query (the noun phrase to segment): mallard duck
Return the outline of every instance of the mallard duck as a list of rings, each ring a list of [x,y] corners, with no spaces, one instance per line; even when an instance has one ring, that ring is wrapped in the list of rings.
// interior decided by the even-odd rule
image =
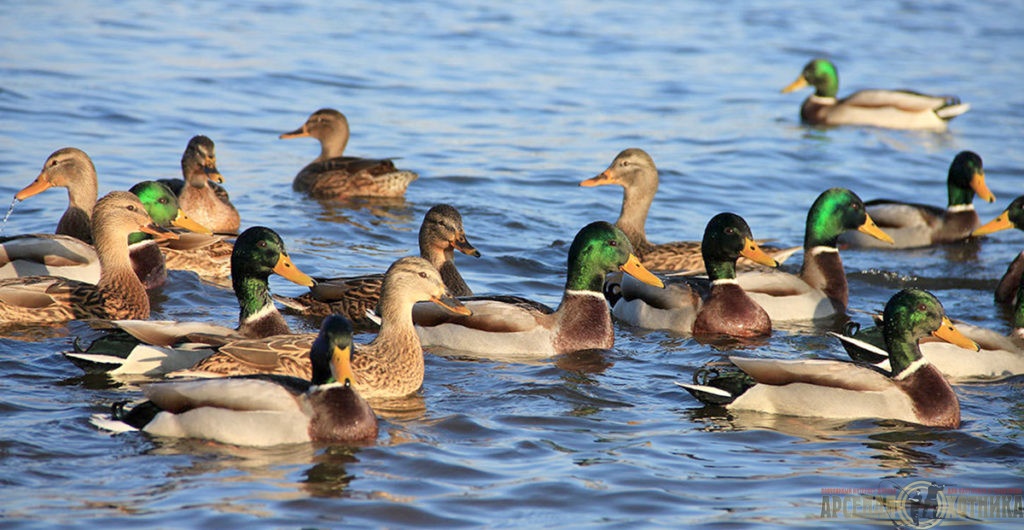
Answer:
[[[298,173],[292,187],[297,191],[304,192],[317,199],[342,199],[350,197],[402,197],[410,183],[418,178],[417,174],[411,171],[397,169],[391,159],[371,159],[343,156],[349,137],[349,127],[347,119],[342,113],[333,109],[326,108],[315,111],[300,128],[280,135],[281,139],[308,137],[316,138],[321,144],[321,154]]]
[[[225,240],[225,236],[193,233],[180,234],[180,238],[160,245],[165,261],[167,270],[185,270],[195,272],[202,281],[221,287],[231,287],[231,255],[233,251],[233,246],[232,242]]]
[[[812,85],[816,92],[805,100],[801,108],[801,120],[812,125],[863,125],[899,129],[919,129],[945,131],[949,120],[968,111],[970,106],[955,96],[933,96],[905,90],[881,90],[877,89],[857,91],[845,98],[837,100],[838,76],[836,68],[832,62],[824,59],[814,59],[809,62],[795,81],[781,90],[784,94]]]
[[[580,182],[580,186],[591,187],[616,184],[622,186],[624,191],[620,216],[615,224],[627,235],[637,256],[646,268],[657,271],[673,271],[682,270],[702,272],[704,265],[699,241],[681,241],[659,244],[653,244],[647,240],[645,230],[646,219],[658,187],[658,171],[652,158],[643,149],[631,148],[619,153],[605,171],[598,175]],[[781,249],[766,245],[763,249],[778,262],[782,263],[801,247]],[[756,267],[753,262],[741,257],[737,265],[742,271]]]
[[[274,295],[275,299],[297,314],[323,316],[334,313],[343,314],[359,327],[377,327],[366,314],[376,309],[384,274],[371,274],[353,277],[327,278],[317,278],[316,284],[311,287],[311,292],[295,298]],[[454,261],[454,249],[477,258],[481,253],[467,241],[461,214],[451,205],[441,204],[431,208],[426,214],[419,230],[419,242],[420,256],[428,261],[437,268],[451,296],[471,296],[472,292],[458,271]]]
[[[374,411],[355,389],[350,357],[352,348],[352,327],[342,316],[331,316],[324,320],[320,332],[307,354],[313,371],[311,380],[286,376],[265,374],[213,379],[154,383],[142,387],[147,400],[126,410],[123,403],[113,406],[113,419],[94,417],[92,422],[102,428],[116,431],[139,430],[158,436],[197,438],[243,446],[270,446],[289,443],[317,442],[340,443],[374,440],[378,434],[378,422]]]
[[[1021,252],[1011,263],[1001,279],[995,291],[995,300],[1002,304],[1016,304],[1021,297],[1020,291],[1024,277],[1024,252]],[[972,236],[983,236],[1011,228],[1016,228],[1024,231],[1024,196],[1019,196],[997,217],[984,225],[979,227],[972,232]]]
[[[692,279],[670,282],[666,289],[656,289],[636,281],[623,280],[622,297],[614,306],[612,312],[615,317],[631,324],[650,329],[665,329],[702,336],[718,336],[753,337],[770,335],[772,328],[769,315],[736,284],[735,264],[740,255],[765,266],[777,266],[777,262],[761,250],[754,240],[748,225],[740,216],[730,213],[720,213],[712,218],[706,226],[701,249],[710,282],[710,291],[707,285],[696,285]]]
[[[77,238],[66,235],[27,234],[0,239],[0,278],[11,278],[29,276],[57,276],[93,284],[99,283],[100,273],[99,258],[94,248]],[[209,230],[189,218],[178,206],[177,198],[166,186],[154,181],[145,181],[130,189],[138,197],[156,225],[166,228],[174,226],[204,234],[210,234]],[[162,286],[166,280],[165,261],[159,249],[160,244],[177,240],[162,238],[159,243],[150,236],[140,231],[129,235],[129,252],[134,270],[147,290]]]
[[[820,194],[808,212],[805,231],[803,264],[799,276],[779,271],[742,273],[736,276],[738,282],[751,298],[767,311],[773,323],[788,321],[827,318],[846,311],[848,300],[847,280],[837,246],[837,237],[849,230],[857,230],[891,243],[890,237],[876,226],[860,198],[850,190],[843,188],[832,188]]]
[[[924,339],[920,344],[921,354],[949,380],[954,383],[991,382],[1024,373],[1024,307],[1018,306],[1015,311],[1012,334],[1004,335],[994,330],[961,322],[956,323],[957,329],[976,344],[977,348],[966,348],[940,341]],[[848,326],[843,334],[827,332],[838,339],[851,358],[858,361],[872,364],[885,371],[891,370],[888,352],[884,348],[884,325],[880,319],[879,325],[861,330],[856,326]]]
[[[191,138],[182,156],[181,164],[183,179],[163,179],[159,180],[178,195],[180,205],[193,219],[217,233],[226,234],[237,234],[240,227],[240,215],[230,200],[227,191],[219,184],[225,181],[216,166],[215,144],[209,137],[198,135]]]
[[[34,182],[15,194],[15,200],[22,201],[52,187],[64,187],[68,190],[69,205],[57,225],[56,233],[77,238],[92,245],[91,218],[92,212],[98,196],[98,185],[95,167],[89,156],[80,149],[69,147],[54,151],[44,163],[43,168]]]
[[[592,222],[579,231],[569,248],[566,285],[561,303],[556,311],[532,301],[513,297],[469,297],[461,299],[472,312],[469,316],[448,315],[424,305],[417,305],[412,312],[421,343],[426,347],[437,346],[459,351],[486,354],[507,354],[515,356],[543,357],[586,349],[611,348],[614,343],[614,331],[610,311],[602,293],[606,273],[618,270],[631,275],[642,281],[661,287],[663,283],[643,266],[635,255],[627,237],[621,230],[606,222]]]
[[[986,185],[981,157],[969,150],[958,153],[949,167],[947,183],[948,191],[948,205],[945,209],[933,206],[879,199],[866,202],[867,210],[877,225],[894,239],[893,248],[913,248],[960,241],[969,237],[972,231],[979,226],[980,221],[973,205],[974,194],[989,202],[993,202],[995,197]],[[841,236],[840,243],[855,247],[880,247],[884,245],[878,239],[851,232]]]
[[[95,285],[58,277],[42,276],[16,278],[0,281],[0,321],[15,322],[58,322],[76,319],[99,318],[148,318],[150,307],[146,291],[132,269],[128,251],[128,235],[133,232],[142,231],[161,237],[177,237],[173,233],[154,224],[137,197],[129,192],[111,192],[95,204],[93,212],[92,227],[93,238],[101,266],[101,280]]]
[[[411,314],[413,305],[420,301],[430,301],[446,311],[466,316],[471,312],[457,299],[449,295],[436,269],[427,261],[418,257],[405,257],[394,262],[385,274],[378,310],[381,320],[380,332],[370,344],[356,346],[352,362],[355,375],[355,388],[368,399],[401,398],[416,392],[422,385],[424,373],[423,351],[413,325]],[[199,363],[186,373],[190,375],[203,374],[238,375],[257,373],[276,373],[308,378],[311,367],[302,355],[313,339],[308,335],[280,335],[265,339],[236,341],[220,346],[217,352]]]
[[[70,352],[65,355],[75,360],[101,365],[113,375],[125,375],[138,374],[152,377],[187,368],[213,353],[213,348],[207,344],[196,345],[197,341],[218,344],[241,339],[260,339],[277,335],[291,334],[291,330],[271,299],[269,289],[269,276],[275,273],[299,285],[310,286],[314,281],[294,265],[285,248],[284,242],[276,232],[266,227],[257,226],[246,229],[238,238],[231,257],[233,287],[240,309],[238,325],[235,329],[204,323],[142,320],[116,320],[110,324],[132,336],[142,344],[121,355],[98,354],[93,352]]]
[[[976,349],[972,342],[961,334],[947,318],[940,302],[928,292],[916,289],[905,289],[892,297],[885,307],[885,320],[894,324],[886,330],[885,341],[894,369],[888,374],[870,366],[835,360],[797,360],[755,359],[732,356],[728,359],[740,371],[722,371],[705,378],[706,372],[698,372],[692,384],[677,383],[703,402],[724,406],[731,410],[744,410],[787,415],[847,419],[866,418],[895,419],[934,427],[957,428],[960,423],[960,408],[956,394],[937,368],[921,355],[917,341],[930,335],[955,344]]]
[[[167,186],[157,181],[143,181],[133,186],[129,191],[137,196],[156,225],[166,228],[173,226],[201,234],[212,234],[209,229],[191,219],[179,206],[177,198]],[[161,286],[166,282],[167,275],[164,256],[161,250],[161,245],[151,235],[141,232],[129,234],[129,250],[134,270],[147,290]]]

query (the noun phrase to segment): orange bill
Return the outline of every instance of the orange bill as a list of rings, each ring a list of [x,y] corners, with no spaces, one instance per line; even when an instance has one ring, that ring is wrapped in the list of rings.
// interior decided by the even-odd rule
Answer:
[[[279,258],[273,270],[277,274],[297,284],[308,287],[314,285],[314,281],[312,278],[301,271],[295,266],[288,255],[282,253]]]
[[[865,211],[866,220],[857,230],[861,232],[872,236],[878,239],[894,245],[894,240],[877,226],[870,216]]]
[[[217,183],[223,183],[224,181],[223,177],[220,173],[216,166],[216,157],[210,157],[203,163],[203,170],[209,180],[211,180]]]
[[[644,283],[662,288],[664,288],[664,282],[643,266],[639,259],[635,255],[631,253],[626,263],[618,267],[622,272],[626,273]]]
[[[335,346],[331,357],[331,369],[334,380],[346,386],[352,386],[355,380],[351,365],[351,345],[342,348]]]
[[[607,170],[596,176],[579,182],[580,187],[591,187],[614,184],[620,184],[617,178],[612,174],[610,170]]]
[[[958,330],[954,326],[948,317],[943,317],[941,326],[936,330],[932,332],[932,335],[940,339],[963,348],[975,351],[980,351],[980,347],[971,339],[964,335]]]
[[[743,251],[741,250],[740,254],[748,259],[760,264],[771,267],[778,267],[779,263],[765,252],[759,246],[753,239],[745,238]]]
[[[171,225],[194,232],[204,234],[212,234],[212,230],[189,218],[184,211],[179,208],[176,218],[171,221]]]
[[[279,135],[279,139],[287,139],[305,137],[309,136],[309,134],[306,130],[305,125],[296,130]]]
[[[430,301],[454,313],[465,316],[469,316],[472,315],[472,311],[456,298],[446,294],[446,295],[440,297],[434,296],[430,298]]]
[[[469,243],[464,233],[461,237],[458,237],[451,243],[454,248],[468,255],[480,258],[481,254],[473,245]]]
[[[978,171],[974,173],[970,182],[970,186],[979,197],[989,202],[994,202],[996,198],[986,185],[984,171]]]
[[[52,187],[52,184],[43,177],[43,175],[39,175],[35,181],[15,194],[15,199],[20,201],[40,193]]]
[[[139,227],[139,231],[152,235],[155,241],[177,240],[180,237],[175,233],[167,229],[151,223],[152,224],[143,225]]]
[[[1008,229],[1015,227],[1014,226],[1010,219],[1010,215],[1009,210],[1006,210],[993,220],[974,230],[971,235],[974,236],[979,236],[986,235]]]
[[[803,88],[809,86],[807,81],[802,75],[793,82],[781,90],[782,93],[787,93],[795,91]]]

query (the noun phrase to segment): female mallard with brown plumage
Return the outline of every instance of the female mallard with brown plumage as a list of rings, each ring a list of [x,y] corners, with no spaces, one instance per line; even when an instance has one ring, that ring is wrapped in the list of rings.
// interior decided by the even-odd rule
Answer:
[[[313,373],[310,379],[268,374],[188,381],[162,382],[144,386],[143,391],[148,400],[127,409],[120,403],[113,407],[113,418],[95,417],[91,421],[99,427],[117,432],[140,430],[154,435],[206,439],[230,444],[252,446],[269,446],[288,443],[318,442],[341,443],[374,440],[378,433],[378,422],[375,413],[354,387],[355,377],[351,368],[352,327],[342,316],[332,316],[325,320],[317,337],[307,352]]]
[[[839,235],[850,230],[856,230],[886,241],[891,241],[888,235],[877,227],[866,211],[863,201],[853,192],[844,188],[832,188],[819,195],[808,212],[805,228],[803,264],[799,275],[776,271],[742,273],[737,275],[737,281],[750,297],[766,310],[773,322],[819,319],[845,313],[848,302],[848,288],[846,276],[837,246]]]
[[[0,281],[0,320],[11,322],[56,322],[77,319],[100,318],[106,319],[127,318],[148,318],[150,310],[148,295],[132,268],[128,250],[128,234],[141,231],[160,237],[177,237],[173,233],[155,225],[136,196],[127,192],[111,192],[95,204],[92,222],[92,234],[101,267],[101,280],[95,285],[63,278],[42,276],[18,278]]]
[[[894,323],[885,332],[885,344],[892,361],[892,371],[886,372],[865,365],[833,360],[788,360],[730,357],[733,368],[702,370],[695,375],[694,384],[677,383],[703,403],[721,405],[732,411],[743,410],[795,416],[847,419],[867,418],[894,419],[934,427],[958,428],[960,424],[960,407],[956,394],[941,373],[921,353],[918,344],[923,337],[933,336],[965,348],[978,348],[952,325],[939,301],[927,291],[906,288],[892,297],[885,307],[885,321]]]
[[[650,155],[640,148],[630,148],[619,153],[604,172],[581,182],[579,186],[590,187],[615,184],[623,187],[624,191],[620,215],[615,224],[627,235],[637,256],[646,268],[657,271],[674,271],[683,270],[697,272],[703,271],[704,263],[701,253],[701,243],[697,241],[680,241],[658,244],[651,243],[646,239],[645,227],[647,216],[659,184],[658,171]],[[780,249],[765,245],[764,250],[781,264],[801,247]],[[742,270],[757,268],[755,264],[742,257],[737,266]]]
[[[98,197],[98,186],[96,169],[90,157],[80,149],[69,147],[54,151],[44,163],[42,170],[33,183],[27,186],[15,195],[15,199],[21,201],[40,193],[52,187],[63,187],[68,190],[69,206],[58,223],[56,233],[75,237],[87,243],[92,243],[91,219],[93,209]]]
[[[381,320],[380,332],[370,344],[356,346],[352,361],[356,390],[369,399],[400,398],[416,392],[422,385],[424,373],[423,351],[412,322],[412,307],[416,302],[429,301],[449,312],[467,316],[470,312],[459,300],[450,296],[437,270],[427,261],[418,257],[405,257],[394,262],[385,274],[378,310]],[[240,375],[258,373],[275,373],[306,378],[310,377],[310,364],[305,354],[313,338],[307,334],[275,336],[266,339],[233,341],[219,347],[217,353],[200,362],[186,374]]]
[[[215,143],[209,138],[200,134],[191,138],[182,156],[181,163],[183,179],[161,179],[161,181],[177,194],[181,206],[193,219],[217,233],[228,234],[237,234],[240,227],[240,215],[231,202],[225,189],[220,185],[224,180],[216,165]]]
[[[623,279],[621,297],[613,306],[613,315],[620,320],[648,329],[667,329],[679,333],[691,333],[696,336],[717,336],[754,337],[770,335],[772,330],[771,320],[765,310],[752,300],[736,282],[735,264],[740,255],[768,267],[777,267],[777,262],[761,250],[753,238],[749,226],[740,216],[730,213],[721,213],[709,220],[704,233],[701,250],[710,282],[710,290],[705,283],[693,278],[671,278],[664,289],[651,288],[639,282]]]
[[[359,327],[376,327],[376,323],[366,316],[368,311],[372,312],[376,308],[384,275],[380,273],[360,276],[333,278],[317,278],[316,284],[311,287],[311,292],[294,298],[274,295],[275,299],[297,314],[323,316],[334,313],[345,315]],[[454,262],[454,250],[479,258],[480,252],[468,242],[460,213],[451,205],[441,204],[431,208],[426,214],[419,230],[419,242],[420,256],[437,268],[451,296],[471,296],[472,292],[460,274]]]
[[[437,346],[456,351],[506,357],[544,357],[586,349],[611,348],[614,344],[614,330],[609,308],[602,293],[607,273],[621,271],[653,285],[662,286],[661,281],[646,269],[632,252],[631,244],[623,232],[609,223],[599,221],[587,225],[577,233],[568,251],[566,283],[561,303],[556,311],[532,301],[515,297],[467,297],[462,300],[473,313],[467,316],[445,314],[425,305],[417,305],[412,314],[423,346]]]
[[[807,64],[797,79],[781,91],[785,94],[812,85],[816,92],[805,100],[801,108],[801,120],[812,125],[862,125],[900,129],[917,129],[946,131],[949,120],[966,112],[970,107],[955,96],[932,96],[905,90],[883,90],[875,89],[858,91],[842,99],[837,99],[838,85],[838,73],[833,63],[824,59],[814,59]]]
[[[884,244],[877,239],[851,231],[840,237],[840,242],[853,247],[873,247],[914,248],[961,241],[971,236],[972,231],[980,225],[980,220],[974,208],[973,201],[976,194],[988,202],[993,202],[995,197],[987,186],[981,157],[972,151],[962,151],[956,155],[949,168],[947,177],[948,205],[945,209],[934,206],[883,199],[877,199],[866,202],[867,211],[878,226],[894,239],[893,245]]]
[[[300,128],[280,135],[281,139],[308,137],[316,138],[321,144],[321,154],[296,174],[292,187],[297,191],[304,192],[317,199],[342,199],[350,197],[403,197],[408,185],[419,176],[412,171],[398,170],[390,159],[371,159],[343,156],[350,134],[347,118],[339,111],[327,107],[314,112]]]

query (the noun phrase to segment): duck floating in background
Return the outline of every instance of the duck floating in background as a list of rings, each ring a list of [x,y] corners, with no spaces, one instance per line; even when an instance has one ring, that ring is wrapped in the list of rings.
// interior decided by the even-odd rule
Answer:
[[[209,138],[198,134],[190,139],[182,156],[181,165],[183,179],[161,179],[160,181],[177,194],[181,207],[198,222],[219,234],[237,234],[240,227],[240,215],[230,200],[227,191],[220,185],[224,180],[216,165],[215,143]]]
[[[282,444],[310,442],[346,443],[374,440],[378,434],[378,422],[374,411],[355,389],[350,357],[353,345],[351,325],[341,316],[331,316],[324,320],[319,334],[309,349],[308,356],[312,371],[311,380],[267,374],[187,381],[162,382],[145,385],[142,390],[148,400],[126,409],[123,404],[114,405],[112,418],[97,416],[91,420],[98,427],[117,432],[139,430],[158,436],[196,438],[243,446],[270,446]]]
[[[623,187],[623,199],[620,215],[615,225],[625,233],[631,242],[635,254],[646,268],[655,271],[672,271],[685,270],[697,273],[704,270],[704,262],[701,255],[701,243],[696,241],[680,241],[658,244],[651,243],[647,239],[645,230],[646,220],[659,184],[658,171],[652,158],[643,149],[629,148],[619,153],[605,171],[598,175],[580,182],[580,186],[591,187],[606,185],[619,185]],[[802,247],[781,249],[766,245],[763,250],[780,264]],[[737,265],[740,271],[758,267],[752,262],[742,257]]]
[[[937,427],[958,428],[960,424],[960,406],[955,392],[937,368],[922,356],[918,343],[924,337],[931,336],[976,350],[977,346],[957,331],[946,316],[941,303],[930,293],[916,289],[905,289],[892,297],[886,305],[884,319],[892,324],[885,331],[885,346],[892,363],[892,372],[884,372],[871,366],[833,360],[788,360],[729,357],[732,366],[702,370],[695,375],[693,384],[677,383],[702,402],[714,405],[723,405],[730,410],[744,410],[786,415],[846,419],[868,418],[893,419]]]
[[[21,201],[38,194],[52,187],[63,187],[67,189],[69,204],[67,209],[59,220],[55,234],[72,236],[92,245],[91,217],[98,195],[98,185],[96,169],[90,157],[82,150],[70,146],[53,152],[44,163],[43,168],[35,181],[15,194],[15,199]]]
[[[783,89],[784,94],[812,85],[816,92],[805,100],[801,108],[801,118],[803,122],[813,125],[835,126],[840,125],[860,125],[899,129],[917,129],[943,131],[947,129],[949,120],[968,111],[970,106],[955,96],[932,96],[906,90],[885,90],[877,89],[861,90],[841,99],[837,99],[838,85],[838,74],[835,65],[830,61],[818,58],[810,61],[795,81]]]
[[[982,158],[972,151],[962,151],[956,155],[949,168],[947,177],[948,203],[947,208],[885,199],[866,201],[867,211],[878,226],[894,240],[889,244],[860,233],[849,232],[840,237],[840,243],[854,247],[914,248],[961,241],[971,236],[973,230],[979,226],[980,221],[973,204],[975,194],[988,202],[995,202],[995,197],[986,185]]]
[[[779,265],[757,245],[745,220],[733,213],[720,213],[708,221],[704,234],[701,250],[710,285],[695,278],[669,278],[663,290],[623,277],[620,298],[613,306],[613,315],[620,320],[648,329],[667,329],[679,333],[691,333],[696,336],[715,336],[754,337],[771,335],[772,326],[769,315],[743,291],[736,281],[736,261],[741,256],[765,266],[774,267]]]
[[[296,191],[304,192],[317,199],[342,199],[352,197],[403,197],[410,183],[419,177],[415,172],[397,169],[391,159],[371,159],[347,156],[342,156],[350,136],[348,119],[339,111],[327,107],[314,112],[300,128],[280,135],[281,139],[308,137],[316,138],[321,144],[321,154],[300,170],[292,185]]]

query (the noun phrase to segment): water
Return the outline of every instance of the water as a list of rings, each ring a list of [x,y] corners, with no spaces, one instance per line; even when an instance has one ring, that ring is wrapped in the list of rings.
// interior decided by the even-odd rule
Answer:
[[[1023,7],[1002,2],[819,4],[785,1],[636,6],[629,2],[426,3],[238,2],[37,2],[6,5],[0,67],[0,197],[30,183],[51,151],[68,145],[84,149],[96,162],[102,193],[152,178],[179,177],[179,159],[190,136],[205,133],[217,142],[218,164],[246,226],[262,224],[280,231],[298,267],[311,274],[334,275],[378,271],[415,249],[418,224],[431,205],[447,201],[459,208],[481,259],[456,258],[474,291],[520,294],[557,305],[568,243],[582,225],[618,215],[620,190],[578,188],[579,181],[599,173],[622,148],[637,146],[653,154],[663,179],[647,225],[651,240],[699,239],[707,218],[724,209],[744,215],[758,237],[799,245],[807,206],[827,186],[849,186],[865,198],[895,197],[943,205],[945,171],[956,152],[967,148],[981,153],[997,203],[977,205],[982,219],[992,219],[1019,193],[1024,169],[1021,81]],[[306,446],[259,450],[97,432],[87,418],[138,391],[84,375],[57,352],[69,349],[78,326],[16,326],[0,342],[0,451],[3,523],[10,526],[205,527],[381,527],[847,526],[860,520],[821,520],[822,488],[870,488],[922,479],[960,487],[1021,487],[1024,413],[1020,381],[958,387],[965,422],[959,431],[944,431],[884,421],[838,422],[735,414],[702,408],[673,383],[724,352],[685,337],[618,327],[616,349],[523,364],[428,355],[421,414],[384,420],[377,444],[359,448]],[[1006,314],[992,303],[992,289],[1024,237],[1012,230],[975,244],[904,252],[845,252],[854,319],[863,322],[898,288],[917,284],[935,291],[954,317],[1005,330]],[[863,129],[811,130],[797,123],[801,95],[778,93],[813,55],[831,56],[841,71],[841,94],[872,86],[958,94],[974,107],[942,134]],[[324,105],[345,111],[352,125],[351,155],[399,157],[398,164],[421,173],[404,201],[339,206],[312,202],[290,191],[291,178],[319,149],[312,140],[276,140]],[[189,273],[171,272],[172,283],[154,296],[154,317],[235,323],[238,309],[230,292],[200,284]],[[5,228],[8,234],[52,231],[68,199],[53,189],[23,203]],[[838,344],[816,333],[783,332],[742,354],[781,357],[840,355]],[[276,278],[273,290],[296,295],[303,289]],[[311,322],[291,318],[294,329],[311,329]]]

